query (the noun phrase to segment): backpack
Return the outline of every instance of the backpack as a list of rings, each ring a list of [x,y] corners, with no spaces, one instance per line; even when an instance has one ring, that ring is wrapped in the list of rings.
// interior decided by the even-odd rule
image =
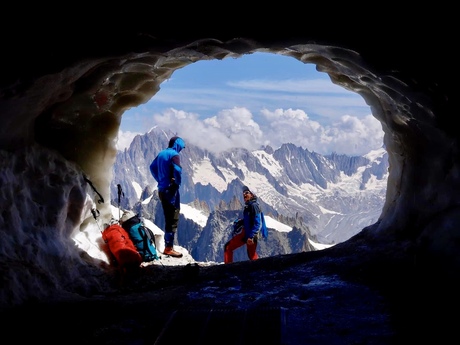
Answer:
[[[159,260],[160,258],[156,249],[155,242],[155,237],[152,231],[147,227],[142,224],[141,220],[138,215],[131,211],[127,211],[121,219],[122,220],[122,227],[128,232],[129,236],[140,255],[141,255],[143,262],[149,262],[155,260]]]
[[[102,237],[105,243],[108,243],[109,249],[116,261],[116,264],[120,266],[120,267],[137,266],[141,265],[142,259],[140,253],[138,252],[129,235],[125,229],[121,227],[117,222],[108,226],[102,233]]]
[[[243,227],[244,223],[243,219],[235,219],[233,222],[233,229],[232,236],[234,236],[240,233]],[[267,238],[268,236],[268,228],[267,228],[263,212],[260,212],[262,224],[261,231],[260,231],[263,238]]]
[[[260,208],[260,206],[258,203],[254,203],[254,212],[260,212],[261,221],[262,225],[260,231],[262,238],[266,239],[268,236],[268,228],[267,228],[264,216],[264,214]]]
[[[266,225],[264,216],[263,212],[259,213],[261,214],[262,225],[261,230],[261,234],[263,238],[267,238],[268,236],[268,229]]]

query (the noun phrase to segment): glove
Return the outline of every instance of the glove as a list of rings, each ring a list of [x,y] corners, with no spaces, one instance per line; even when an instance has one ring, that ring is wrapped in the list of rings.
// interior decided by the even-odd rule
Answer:
[[[243,226],[243,220],[241,219],[235,219],[233,223],[233,233],[236,234],[240,233]]]

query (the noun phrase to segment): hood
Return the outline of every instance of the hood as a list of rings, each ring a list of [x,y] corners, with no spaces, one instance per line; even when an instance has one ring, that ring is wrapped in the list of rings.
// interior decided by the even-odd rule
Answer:
[[[179,153],[181,150],[185,148],[185,143],[183,139],[179,137],[172,137],[169,142],[169,146],[168,147],[172,148],[177,152]]]

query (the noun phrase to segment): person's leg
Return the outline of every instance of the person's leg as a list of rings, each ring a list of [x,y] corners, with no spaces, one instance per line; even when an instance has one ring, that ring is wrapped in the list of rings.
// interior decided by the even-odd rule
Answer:
[[[246,244],[247,248],[247,253],[249,260],[256,260],[258,259],[258,255],[256,251],[257,247],[257,237],[254,237],[254,242],[251,244]]]
[[[163,199],[162,201],[162,205],[165,221],[165,247],[172,246],[173,246],[174,236],[173,228],[177,229],[177,222],[174,221],[175,215],[175,209],[173,205]]]
[[[233,262],[233,252],[238,248],[244,245],[243,239],[244,235],[244,231],[241,232],[233,237],[225,244],[224,249],[224,264],[228,264]]]
[[[178,224],[180,213],[180,209],[176,209],[174,205],[166,201],[162,200],[162,204],[165,220],[165,233],[164,237],[165,243],[165,249],[163,253],[174,257],[182,257],[183,255],[173,249],[175,234],[177,232]]]
[[[175,235],[177,231],[178,225],[179,220],[180,210],[176,209],[171,205],[167,205],[166,207],[167,211],[165,211],[165,246],[168,247],[172,247],[174,243]]]

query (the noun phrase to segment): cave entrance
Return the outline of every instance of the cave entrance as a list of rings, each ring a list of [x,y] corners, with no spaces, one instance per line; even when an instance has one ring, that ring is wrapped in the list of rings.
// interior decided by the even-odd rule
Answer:
[[[275,149],[288,142],[312,153],[318,153],[338,162],[343,160],[342,156],[355,157],[365,156],[371,160],[383,144],[383,133],[380,122],[373,116],[369,107],[361,96],[331,82],[329,75],[318,71],[313,63],[304,64],[292,57],[269,53],[255,53],[236,58],[229,58],[221,60],[201,60],[174,71],[169,79],[163,82],[160,89],[151,100],[144,104],[126,111],[123,116],[118,141],[119,149],[127,148],[133,137],[139,134],[144,135],[153,127],[160,125],[184,137],[188,144],[216,153],[221,144],[223,150],[239,147],[250,150],[256,150],[268,144]],[[320,240],[332,244],[343,241],[364,227],[377,221],[385,200],[387,165],[382,165],[378,168],[356,171],[348,170],[343,175],[347,178],[335,183],[330,182],[330,195],[317,212],[327,214],[319,227],[327,228],[319,234]],[[336,241],[329,233],[341,223],[342,228],[353,226],[353,231],[348,230]],[[333,201],[341,198],[344,188],[352,189],[355,184],[355,196],[347,195],[348,202],[340,201],[336,206]],[[146,184],[153,184],[152,179],[137,190],[137,195],[127,192],[131,200],[138,200]],[[348,212],[347,222],[340,221],[338,215]],[[306,220],[316,215],[310,206]],[[373,190],[363,197],[367,185]],[[144,166],[147,172],[149,161],[135,166]],[[304,194],[308,196],[313,192],[305,189]],[[370,161],[369,165],[382,163]],[[366,205],[364,212],[360,205]]]

